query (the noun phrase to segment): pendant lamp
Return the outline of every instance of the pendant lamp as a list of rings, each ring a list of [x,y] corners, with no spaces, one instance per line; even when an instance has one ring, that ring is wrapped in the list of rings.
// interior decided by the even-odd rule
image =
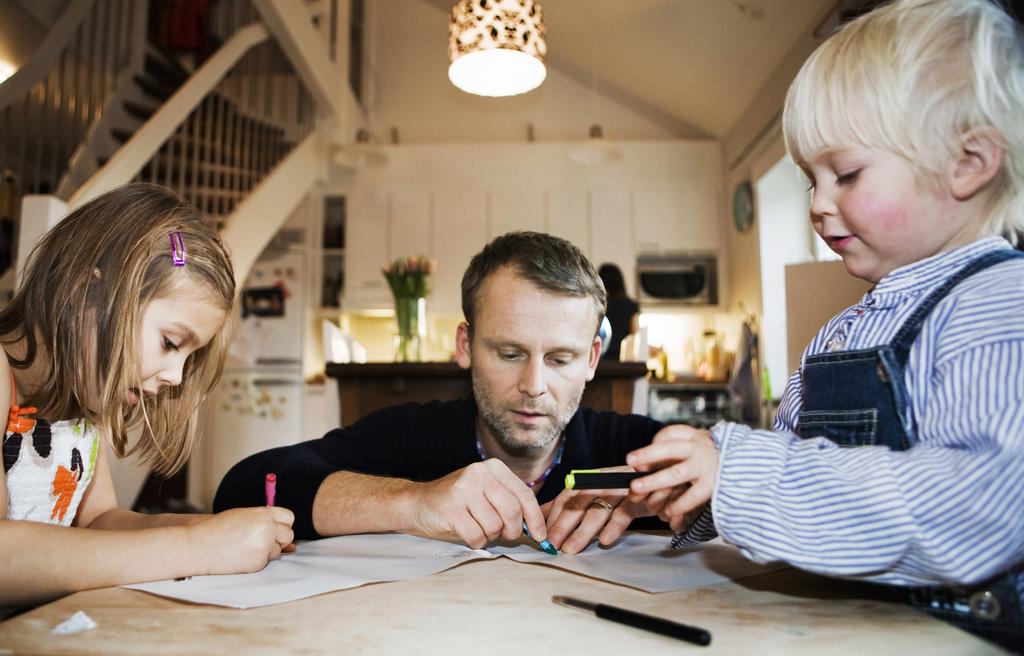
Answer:
[[[358,169],[382,166],[387,163],[388,159],[384,151],[375,143],[369,130],[360,127],[356,133],[354,142],[338,149],[334,152],[333,160],[336,165]]]
[[[453,7],[449,25],[449,78],[456,87],[471,94],[495,97],[523,94],[539,86],[546,77],[545,65],[546,47],[544,17],[540,4],[531,0],[462,0]]]
[[[571,148],[568,153],[569,159],[576,164],[582,166],[594,166],[606,164],[616,161],[620,155],[619,150],[604,137],[602,128],[598,123],[590,126],[588,138]]]

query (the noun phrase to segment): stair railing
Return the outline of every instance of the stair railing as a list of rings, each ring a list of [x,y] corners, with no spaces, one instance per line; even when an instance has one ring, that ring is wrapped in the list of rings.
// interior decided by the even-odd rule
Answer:
[[[134,0],[72,0],[48,32],[33,58],[0,86],[0,170],[6,170],[17,176],[22,193],[51,193],[67,166],[70,156],[94,123],[98,120],[120,74],[138,65],[141,59],[146,31],[147,3]]]
[[[317,105],[263,24],[257,21],[236,30],[192,75],[68,201],[72,209],[102,193],[128,181],[149,181],[172,188],[198,206],[219,228],[236,207],[287,153],[316,127]],[[234,0],[231,16],[249,16],[239,0]]]

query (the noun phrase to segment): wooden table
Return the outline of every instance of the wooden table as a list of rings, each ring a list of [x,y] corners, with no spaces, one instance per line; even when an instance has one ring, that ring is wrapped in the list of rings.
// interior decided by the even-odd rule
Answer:
[[[328,363],[325,368],[326,375],[338,380],[342,426],[347,426],[371,412],[400,403],[466,398],[472,391],[470,372],[453,362],[418,362],[414,363],[378,363],[348,364]],[[634,383],[647,373],[646,364],[641,362],[600,361],[594,379],[586,384],[581,404],[599,410],[610,410],[623,414],[631,413]]]
[[[246,610],[186,604],[116,587],[74,594],[0,624],[0,654],[272,654],[514,654],[518,656],[580,655],[651,656],[674,654],[800,655],[851,654],[871,656],[925,654],[930,656],[1003,653],[987,643],[903,605],[883,600],[876,588],[822,578],[789,569],[705,588],[653,595],[544,566],[521,564],[503,558],[467,563],[435,575],[407,581],[377,584],[280,605]],[[714,638],[711,647],[704,648],[611,623],[552,603],[549,598],[560,593],[660,615],[708,629]],[[100,625],[97,629],[68,636],[52,635],[50,630],[78,610],[84,610]]]

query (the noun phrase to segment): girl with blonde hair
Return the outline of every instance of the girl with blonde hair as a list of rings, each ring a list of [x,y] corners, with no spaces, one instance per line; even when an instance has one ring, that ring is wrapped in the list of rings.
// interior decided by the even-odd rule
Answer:
[[[150,184],[131,184],[102,195],[69,214],[44,236],[31,255],[15,297],[0,312],[0,399],[9,399],[8,421],[3,440],[3,470],[0,485],[0,608],[32,604],[78,590],[200,574],[249,572],[261,569],[292,541],[292,513],[284,508],[242,508],[214,515],[142,515],[118,508],[104,446],[120,457],[133,455],[159,473],[170,474],[185,464],[194,443],[197,408],[220,378],[236,288],[230,258],[215,230],[201,220],[198,210],[167,190]],[[127,428],[142,422],[142,434],[136,444],[128,445]]]

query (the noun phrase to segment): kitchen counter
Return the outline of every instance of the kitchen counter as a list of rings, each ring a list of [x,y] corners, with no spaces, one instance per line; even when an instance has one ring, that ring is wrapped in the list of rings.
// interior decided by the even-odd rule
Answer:
[[[453,362],[421,362],[417,363],[404,363],[326,364],[325,374],[338,381],[342,426],[349,425],[371,412],[399,403],[457,399],[467,397],[472,391],[470,373]],[[599,410],[610,410],[624,414],[631,412],[635,381],[647,375],[646,363],[602,361],[599,365],[594,379],[586,385],[581,404]]]
[[[729,385],[728,381],[718,380],[708,381],[700,378],[692,377],[683,378],[679,377],[670,381],[660,380],[652,380],[650,383],[650,389],[669,390],[727,390]]]

